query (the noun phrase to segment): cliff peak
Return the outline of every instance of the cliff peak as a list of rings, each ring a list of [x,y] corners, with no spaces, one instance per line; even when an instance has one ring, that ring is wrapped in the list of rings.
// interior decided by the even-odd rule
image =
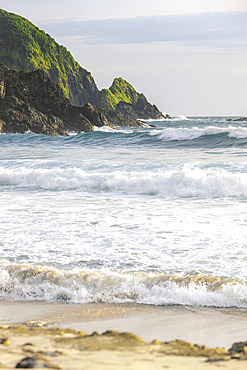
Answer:
[[[5,11],[0,8],[0,62],[3,66],[4,70],[10,70],[30,72],[39,69],[45,72],[50,79],[60,86],[64,94],[74,105],[81,106],[87,103],[91,103],[95,105],[102,105],[113,110],[119,110],[119,103],[121,103],[121,112],[128,114],[129,110],[124,108],[124,103],[131,104],[132,108],[131,116],[135,118],[158,118],[163,117],[161,113],[148,108],[149,102],[142,100],[145,110],[145,114],[140,116],[140,104],[135,114],[136,107],[141,94],[137,93],[133,86],[121,77],[115,78],[110,88],[99,91],[95,82],[90,72],[83,68],[76,62],[71,54],[64,46],[60,45],[49,35],[37,27],[28,20],[16,14]]]

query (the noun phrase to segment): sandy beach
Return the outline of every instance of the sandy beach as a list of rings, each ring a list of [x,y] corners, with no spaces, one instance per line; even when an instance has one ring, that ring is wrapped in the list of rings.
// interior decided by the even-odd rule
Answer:
[[[2,328],[0,333],[4,345],[4,337],[9,339],[11,344],[1,346],[1,361],[4,366],[12,367],[24,358],[30,356],[41,361],[50,361],[49,356],[39,354],[65,352],[66,356],[51,356],[58,368],[69,369],[94,368],[147,369],[152,368],[191,369],[221,367],[228,369],[244,369],[247,362],[236,360],[236,353],[232,360],[227,352],[234,342],[246,341],[247,327],[247,311],[239,311],[175,306],[167,307],[159,307],[131,304],[73,304],[30,302],[10,302],[2,301],[0,305],[0,324]],[[118,333],[131,332],[133,336],[122,338]],[[174,343],[168,349],[164,347],[164,342]],[[246,358],[246,346],[243,351],[240,357]],[[83,368],[79,364],[83,358]],[[107,331],[111,331],[108,335],[102,334]],[[113,344],[109,347],[109,339]],[[95,330],[99,333],[92,335]],[[31,343],[31,347],[25,343]],[[59,326],[60,332],[56,331]]]

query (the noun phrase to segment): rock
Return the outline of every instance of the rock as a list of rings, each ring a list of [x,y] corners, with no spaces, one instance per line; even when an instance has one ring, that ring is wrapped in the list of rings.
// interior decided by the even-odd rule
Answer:
[[[70,52],[64,46],[60,45],[49,35],[37,27],[28,20],[15,14],[0,9],[0,63],[4,65],[5,69],[9,69],[19,71],[23,70],[30,72],[38,68],[46,72],[53,81],[61,87],[64,94],[75,104],[81,106],[87,102],[92,100],[98,93],[98,89],[94,80],[90,72],[80,66],[74,59]]]
[[[247,354],[247,341],[243,342],[239,342],[233,343],[232,347],[227,351],[232,354],[233,353],[243,353]]]
[[[65,97],[61,88],[57,85],[41,70],[30,72],[3,71],[2,65],[0,67],[0,133],[23,133],[30,131],[38,134],[57,135],[67,135],[67,131],[84,132],[89,132],[94,130],[94,126],[100,127],[105,125],[142,126],[143,124],[124,115],[110,111],[106,108],[102,108],[87,104],[82,107],[75,106]]]
[[[8,338],[1,338],[0,340],[0,344],[7,346],[11,345],[10,344],[10,339]]]
[[[4,77],[4,73],[2,68],[0,68],[0,98],[3,99],[5,95],[5,90]]]
[[[149,103],[146,98],[143,94],[138,94],[137,100],[131,104],[123,101],[120,101],[117,105],[115,110],[118,112],[128,115],[133,118],[136,119],[152,119],[156,120],[157,119],[161,119],[170,118],[169,114],[164,116],[161,112],[160,112],[156,106]]]
[[[52,364],[45,359],[35,356],[33,357],[26,357],[17,363],[16,368],[46,368],[55,369],[59,369],[61,368],[57,365]]]
[[[231,121],[236,122],[240,122],[244,121],[242,122],[247,121],[247,117],[239,117],[241,118],[232,119],[234,118],[228,119],[226,120],[229,122]]]
[[[107,107],[120,113],[125,114],[129,116],[134,119],[162,119],[170,117],[167,115],[164,116],[158,109],[155,105],[150,104],[142,93],[138,93],[132,85],[127,81],[120,77],[119,78],[115,78],[110,88],[99,91],[94,102],[97,105],[102,105]]]
[[[42,354],[35,354],[37,355],[25,357],[20,361],[17,363],[15,368],[18,369],[39,369],[43,368],[56,369],[61,369],[59,365],[53,364],[44,357],[43,356]]]
[[[99,108],[100,112],[102,112],[108,121],[107,126],[113,127],[120,126],[124,127],[125,126],[140,127],[150,126],[146,124],[146,123],[139,120],[133,118],[129,115],[116,111],[114,111],[104,106],[97,107]]]
[[[74,105],[82,106],[87,103],[95,105],[103,105],[110,109],[115,110],[117,104],[121,102],[132,105],[131,114],[131,118],[140,118],[151,119],[164,118],[157,108],[148,103],[144,95],[137,92],[132,85],[120,77],[115,79],[109,89],[99,90],[91,73],[77,63],[71,54],[64,46],[60,45],[49,35],[37,27],[28,20],[16,14],[10,13],[0,8],[0,61],[6,69],[31,72],[38,68],[47,73],[50,79],[60,86],[62,92]],[[128,105],[121,104],[118,108],[120,113],[127,113],[129,109]],[[0,84],[0,97],[4,92]],[[140,110],[143,106],[145,111]]]
[[[106,117],[103,112],[102,112],[97,108],[91,104],[89,103],[88,103],[84,105],[81,110],[82,110],[84,117],[85,117],[89,120],[93,121],[95,126],[100,127],[105,126],[103,125],[108,125],[108,121]]]

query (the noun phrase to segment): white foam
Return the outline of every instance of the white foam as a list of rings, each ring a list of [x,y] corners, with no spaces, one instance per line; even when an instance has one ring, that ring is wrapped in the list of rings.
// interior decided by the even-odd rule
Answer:
[[[108,126],[104,126],[100,127],[94,126],[94,131],[99,132],[106,132],[110,133],[112,132],[116,132],[116,129],[114,128],[112,128]]]
[[[86,269],[82,270],[65,271],[51,268],[51,267],[11,265],[2,264],[0,267],[0,299],[54,301],[63,300],[76,303],[99,302],[132,302],[157,305],[172,305],[176,304],[205,306],[230,307],[247,308],[247,286],[245,281],[232,281],[228,279],[209,279],[205,276],[195,280],[193,276],[171,275],[148,273],[130,273],[112,271],[108,269],[101,270],[97,269],[93,270]]]
[[[70,136],[76,136],[78,133],[79,132],[71,131],[67,131],[67,134]]]
[[[235,127],[237,128],[230,128],[229,131],[229,135],[227,136],[234,138],[240,139],[244,139],[247,138],[247,128],[239,127]]]
[[[182,121],[187,120],[185,121],[189,121],[191,120],[184,115],[180,115],[177,117],[172,118],[172,120],[177,121]]]
[[[126,171],[114,170],[110,172],[92,170],[88,171],[76,167],[66,169],[54,167],[50,169],[21,167],[17,168],[10,168],[0,167],[0,182],[1,186],[13,187],[29,189],[60,190],[71,190],[76,189],[87,192],[110,192],[119,193],[153,195],[165,197],[201,197],[205,198],[226,197],[247,197],[247,172],[230,172],[222,168],[204,168],[197,164],[190,164],[176,166],[162,170],[148,171]]]
[[[168,118],[161,118],[159,119],[148,119],[142,120],[144,119],[139,119],[140,121],[151,122],[164,122],[172,119]]]
[[[181,116],[169,118],[153,119],[145,119],[146,122],[155,122],[172,121],[188,121],[192,120],[183,115],[179,115]],[[167,113],[163,113],[165,117],[166,114]]]
[[[94,131],[97,132],[113,133],[115,134],[122,133],[127,134],[131,134],[136,131],[142,129],[142,127],[126,127],[118,126],[114,127],[104,126],[100,127],[94,126]],[[145,127],[150,127],[148,124],[146,125],[143,126]]]
[[[154,130],[150,132],[150,136],[157,135],[159,139],[166,141],[171,141],[192,140],[204,136],[212,135],[216,135],[222,133],[227,133],[229,137],[241,139],[242,138],[247,138],[247,128],[239,127],[221,127],[209,126],[204,128],[195,127],[189,128],[167,128],[160,130]]]

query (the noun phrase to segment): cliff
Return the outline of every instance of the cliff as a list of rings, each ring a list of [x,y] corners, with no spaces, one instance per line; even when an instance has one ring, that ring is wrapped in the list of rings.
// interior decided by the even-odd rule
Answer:
[[[0,64],[0,133],[23,133],[30,131],[40,134],[61,135],[67,135],[67,131],[84,132],[94,131],[94,126],[100,127],[105,125],[110,126],[118,125],[129,126],[143,126],[141,122],[133,119],[120,113],[112,111],[105,107],[103,109],[95,107],[89,103],[81,107],[73,105],[65,96],[61,87],[54,83],[45,72],[39,70],[27,73],[10,70],[4,71]]]
[[[115,79],[109,89],[104,89],[98,93],[96,103],[102,105],[109,107],[118,112],[128,115],[133,118],[146,119],[156,119],[169,118],[169,115],[164,116],[158,109],[156,106],[149,103],[144,95],[140,93],[138,93],[132,85],[121,77]]]
[[[80,66],[74,59],[70,52],[64,47],[60,45],[49,35],[24,18],[15,14],[4,11],[0,9],[0,62],[5,70],[13,70],[30,72],[39,69],[45,72],[50,78],[53,81],[60,86],[65,96],[75,105],[82,106],[87,103],[98,105],[103,105],[110,109],[119,111],[121,113],[129,114],[133,118],[147,118],[156,119],[165,117],[157,109],[153,109],[151,104],[141,98],[142,94],[137,93],[133,87],[126,81],[121,78],[115,79],[111,87],[108,89],[99,90],[90,72]],[[125,108],[123,103],[118,107],[119,102],[124,102],[128,104]],[[142,104],[137,104],[138,100],[142,101]],[[141,107],[144,107],[144,111],[140,111]],[[130,110],[129,104],[132,105]]]
[[[4,69],[9,69],[19,71],[23,70],[29,72],[38,69],[42,70],[56,83],[60,85],[66,97],[70,99],[75,105],[82,105],[89,101],[94,99],[98,92],[98,89],[90,72],[82,68],[74,59],[70,53],[66,48],[56,43],[54,39],[44,32],[39,29],[26,19],[15,14],[9,13],[0,9],[0,61]]]

